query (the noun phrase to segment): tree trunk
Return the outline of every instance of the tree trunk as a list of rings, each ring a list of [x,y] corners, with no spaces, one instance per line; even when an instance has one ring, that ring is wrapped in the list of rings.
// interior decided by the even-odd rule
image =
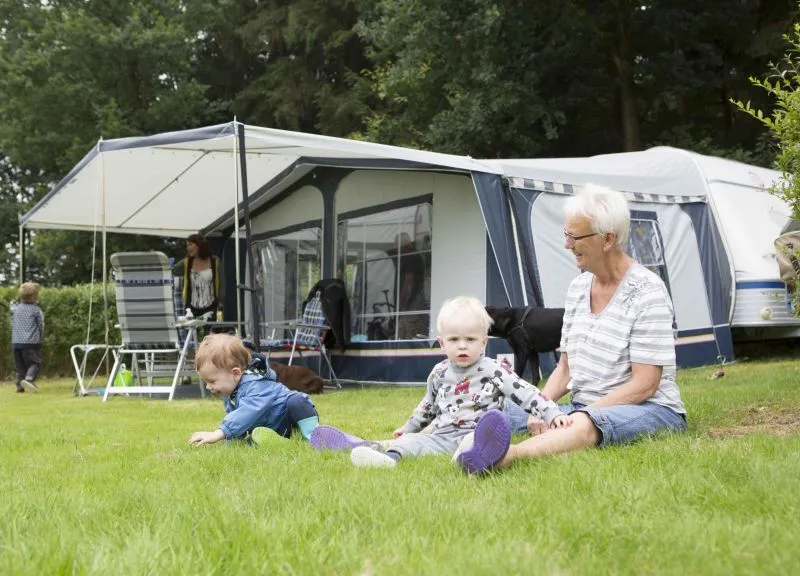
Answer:
[[[629,34],[624,14],[618,14],[617,39],[612,57],[620,88],[620,118],[623,137],[623,151],[635,151],[641,148],[640,134],[633,76],[633,66]]]

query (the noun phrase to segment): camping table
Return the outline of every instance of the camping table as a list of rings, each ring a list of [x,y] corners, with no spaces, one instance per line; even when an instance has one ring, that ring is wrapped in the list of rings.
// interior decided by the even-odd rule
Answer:
[[[203,326],[208,327],[211,332],[220,332],[233,333],[242,338],[243,332],[244,322],[230,321],[207,321]]]

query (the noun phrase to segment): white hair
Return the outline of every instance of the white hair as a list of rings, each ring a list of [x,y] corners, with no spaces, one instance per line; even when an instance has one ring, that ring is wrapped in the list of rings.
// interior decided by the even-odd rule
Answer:
[[[460,296],[446,301],[441,307],[437,317],[436,328],[439,335],[443,335],[445,326],[452,327],[455,323],[463,326],[465,322],[475,323],[486,335],[493,322],[481,301],[474,297],[464,296]]]
[[[622,194],[609,188],[592,184],[587,184],[577,193],[568,199],[564,207],[565,217],[570,218],[582,217],[587,219],[591,223],[592,231],[599,234],[616,233],[616,245],[620,250],[626,251],[630,227],[630,212],[627,201]]]

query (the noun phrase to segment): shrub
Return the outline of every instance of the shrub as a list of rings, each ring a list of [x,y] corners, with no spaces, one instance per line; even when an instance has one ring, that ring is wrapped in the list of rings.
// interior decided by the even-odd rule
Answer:
[[[69,352],[70,347],[75,344],[105,342],[105,329],[103,309],[103,287],[99,285],[78,285],[66,287],[50,288],[43,287],[40,294],[40,305],[45,315],[45,331],[42,346],[42,358],[41,375],[46,376],[60,376],[73,375],[74,371]],[[11,380],[14,376],[14,364],[11,346],[11,315],[10,304],[18,299],[18,287],[0,287],[0,377]],[[109,284],[107,292],[109,343],[119,344],[119,331],[114,327],[117,322],[114,288]],[[90,301],[91,303],[91,323],[87,340],[87,325],[89,318]],[[97,361],[99,357],[92,356],[89,361]]]

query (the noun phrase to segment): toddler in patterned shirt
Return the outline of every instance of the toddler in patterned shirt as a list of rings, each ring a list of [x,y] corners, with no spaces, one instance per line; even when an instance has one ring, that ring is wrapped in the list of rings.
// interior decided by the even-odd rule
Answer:
[[[311,444],[321,450],[349,450],[352,464],[361,467],[394,467],[402,458],[432,455],[456,455],[458,459],[480,457],[470,449],[472,433],[482,418],[493,432],[505,431],[510,438],[511,430],[506,416],[502,411],[505,400],[509,400],[553,427],[570,426],[571,417],[563,414],[554,402],[544,396],[538,388],[522,380],[506,365],[484,355],[492,320],[479,300],[471,297],[458,297],[444,303],[438,315],[437,322],[438,339],[447,359],[435,366],[428,378],[425,395],[405,424],[394,431],[392,440],[380,442],[367,441],[330,426],[320,425],[311,434]],[[430,433],[421,432],[430,425]]]

